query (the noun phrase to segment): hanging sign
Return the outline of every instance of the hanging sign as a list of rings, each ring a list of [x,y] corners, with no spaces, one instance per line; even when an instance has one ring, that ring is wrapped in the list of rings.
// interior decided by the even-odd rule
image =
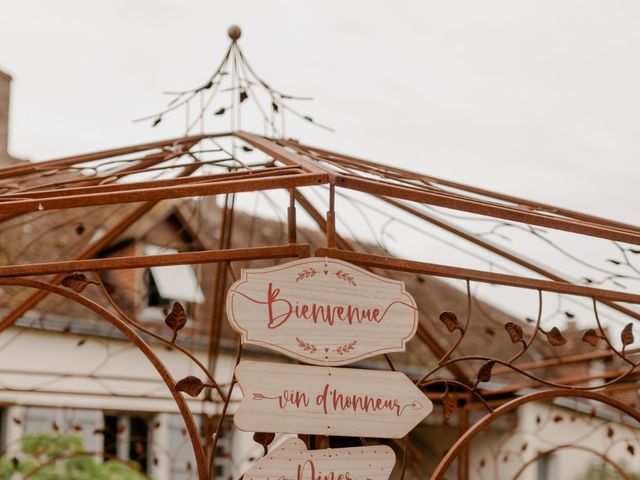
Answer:
[[[406,342],[412,338],[417,328],[418,313],[415,301],[405,290],[402,282],[384,278],[343,261],[323,258],[308,258],[277,266],[259,269],[244,269],[240,279],[231,286],[227,298],[227,314],[234,329],[240,333],[244,342],[270,348],[301,361],[317,365],[344,365],[375,355],[404,350]]]
[[[243,393],[243,398],[234,417],[234,421],[239,430],[252,431],[347,436],[401,438],[432,411],[432,402],[401,372],[306,366],[246,361],[239,364],[236,368],[235,374]]]
[[[315,480],[319,479],[336,480],[388,480],[395,463],[395,454],[391,448],[383,445],[377,446],[316,450],[309,451],[302,440],[292,437],[273,450],[242,476],[246,480]]]

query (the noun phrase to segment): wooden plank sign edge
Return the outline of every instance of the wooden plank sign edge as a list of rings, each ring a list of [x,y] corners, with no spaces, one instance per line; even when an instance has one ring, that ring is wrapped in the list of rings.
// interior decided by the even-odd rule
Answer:
[[[316,450],[307,450],[306,446],[303,441],[297,438],[290,438],[271,450],[266,456],[261,459],[242,476],[246,480],[317,480],[318,478],[330,480],[388,480],[395,464],[396,458],[395,454],[391,448],[385,445]]]
[[[341,436],[355,436],[385,438],[401,438],[425,418],[434,409],[431,402],[403,372],[310,366],[248,361],[242,361],[236,368],[236,377],[243,393],[243,398],[234,416],[234,423],[242,431],[253,431]]]
[[[340,260],[311,257],[276,266],[257,269],[243,269],[239,280],[233,283],[227,294],[226,311],[230,324],[241,336],[242,342],[264,347],[309,364],[336,366],[349,364],[375,355],[405,351],[406,344],[416,333],[418,322],[418,311],[416,302],[406,290],[403,282],[381,277],[359,267]],[[274,322],[275,309],[288,306],[286,321]],[[249,289],[258,282],[262,288],[257,292]],[[280,314],[278,319],[286,315]]]

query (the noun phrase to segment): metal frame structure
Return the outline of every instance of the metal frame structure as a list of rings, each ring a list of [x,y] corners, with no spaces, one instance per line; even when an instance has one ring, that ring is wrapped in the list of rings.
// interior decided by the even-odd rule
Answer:
[[[221,428],[234,387],[233,382],[225,392],[212,375],[217,357],[226,281],[224,277],[235,275],[230,265],[238,261],[303,257],[311,254],[309,245],[297,241],[296,214],[301,206],[325,233],[326,245],[316,250],[315,255],[341,259],[381,271],[401,271],[466,281],[469,304],[466,322],[455,320],[446,327],[459,338],[450,347],[421,325],[417,334],[438,359],[436,366],[414,381],[426,394],[443,405],[445,416],[450,417],[454,409],[459,409],[461,435],[458,441],[450,448],[430,478],[441,480],[454,460],[459,461],[458,478],[467,478],[469,470],[466,448],[476,435],[500,416],[528,402],[559,397],[586,398],[604,403],[640,422],[640,413],[609,393],[618,389],[637,390],[633,380],[638,363],[626,346],[632,342],[632,326],[622,335],[623,348],[614,347],[601,321],[585,340],[604,340],[607,349],[549,360],[517,364],[518,360],[543,334],[551,345],[561,346],[565,340],[560,331],[544,330],[540,323],[540,313],[532,331],[523,335],[522,329],[506,328],[512,342],[523,345],[520,351],[508,360],[479,355],[457,355],[456,349],[470,329],[471,296],[470,284],[479,282],[539,291],[582,297],[592,301],[596,314],[598,304],[606,305],[638,321],[640,314],[629,305],[640,303],[640,294],[575,283],[421,210],[420,205],[436,206],[491,218],[541,226],[609,240],[640,244],[640,228],[450,182],[284,140],[269,138],[244,132],[233,132],[225,134],[201,135],[33,164],[17,165],[0,170],[0,216],[6,229],[23,216],[43,216],[53,211],[96,206],[124,205],[124,214],[103,235],[87,245],[75,258],[43,263],[12,264],[0,266],[0,286],[19,286],[34,290],[28,298],[4,314],[0,324],[1,333],[48,295],[54,294],[79,303],[113,324],[146,355],[166,384],[182,414],[194,450],[198,475],[202,479],[211,478],[215,457],[216,436],[199,432],[178,383],[154,354],[140,334],[147,334],[190,355],[176,340],[154,333],[120,309],[100,280],[100,271],[184,264],[220,265],[210,328],[209,365],[197,362],[210,387],[224,406],[216,428]],[[336,231],[335,195],[351,191],[364,192],[421,222],[429,222],[483,248],[527,268],[544,279],[456,267],[363,252]],[[98,258],[94,256],[148,212],[157,202],[216,195],[226,198],[219,249],[159,255]],[[228,199],[241,192],[274,190],[288,191],[287,219],[288,244],[235,249],[229,239],[233,206]],[[543,378],[534,373],[541,367],[617,357],[623,365],[615,371],[573,378]],[[221,142],[224,138],[264,153],[267,159],[256,166],[248,166],[231,154],[215,161],[202,160],[197,153],[206,142]],[[307,186],[325,186],[328,197],[329,210],[321,214],[303,192]],[[527,381],[496,390],[479,386],[504,372],[516,372]],[[465,416],[480,404],[490,412],[480,421],[466,428]],[[100,289],[107,303],[102,305],[81,293],[87,286]],[[483,362],[475,379],[463,365]],[[207,173],[207,163],[226,169],[227,173]],[[159,179],[153,179],[154,172],[172,172]],[[86,172],[64,178],[64,172]],[[51,274],[46,281],[31,278]],[[318,438],[316,446],[327,441]],[[535,393],[518,396],[533,389]]]
[[[462,280],[466,288],[466,311],[440,314],[446,337],[420,322],[415,340],[426,347],[434,359],[426,372],[412,372],[413,381],[438,405],[445,422],[456,416],[459,438],[443,455],[433,472],[424,471],[409,435],[397,445],[402,451],[401,479],[409,471],[419,478],[443,479],[454,464],[458,480],[469,479],[469,447],[472,441],[501,417],[528,403],[568,398],[597,402],[626,416],[630,423],[640,421],[640,411],[617,398],[623,392],[637,392],[636,375],[640,365],[634,345],[633,327],[640,318],[640,297],[620,282],[640,280],[640,270],[629,256],[640,252],[640,227],[429,176],[306,145],[285,137],[284,111],[316,124],[287,105],[294,97],[277,91],[256,75],[238,46],[239,28],[228,30],[232,41],[220,65],[206,83],[194,89],[178,92],[164,111],[146,118],[156,125],[170,112],[199,99],[201,109],[195,120],[187,118],[187,135],[179,138],[36,163],[23,163],[0,169],[0,252],[11,231],[54,214],[106,210],[107,228],[61,258],[36,264],[17,255],[0,265],[0,287],[19,287],[32,292],[3,312],[0,322],[1,334],[51,294],[85,307],[115,327],[146,356],[164,382],[181,413],[193,449],[198,479],[212,479],[215,468],[218,438],[234,394],[235,380],[225,387],[213,376],[219,356],[226,289],[236,277],[236,263],[320,256],[346,260],[385,275],[408,274]],[[207,327],[208,361],[199,361],[180,340],[179,331],[184,325],[184,308],[175,305],[165,321],[170,330],[161,333],[137,320],[116,301],[100,276],[107,271],[196,264],[212,269],[214,281]],[[402,217],[407,225],[435,228],[530,273],[503,273],[397,257],[339,231],[339,199],[355,205],[371,202],[387,210],[388,223]],[[215,245],[177,253],[97,257],[162,202],[199,202],[216,196],[221,209]],[[568,258],[577,259],[540,233],[541,229],[610,242],[620,255],[608,262],[624,267],[626,274],[595,266],[602,278],[575,280],[461,225],[454,215],[494,224],[491,234],[508,227],[544,241]],[[473,289],[482,283],[538,292],[537,316],[528,327],[511,322],[500,324],[504,343],[516,352],[505,359],[481,351],[461,353],[461,345],[478,336],[471,321],[473,309],[482,310]],[[237,196],[250,192],[261,194],[284,212],[286,241],[246,247],[232,244]],[[567,340],[560,329],[547,327],[543,320],[543,293],[588,301],[596,323],[582,335],[586,351],[561,353]],[[221,84],[227,69],[231,70],[231,105],[214,111],[216,116],[231,111],[231,130],[225,133],[191,135]],[[205,380],[195,384],[175,379],[149,345],[157,341],[187,356]],[[264,89],[271,104],[271,116],[257,103],[267,128],[264,136],[240,129],[240,103],[257,96],[257,87]],[[220,414],[199,430],[184,394],[220,405]],[[625,478],[624,470],[607,453],[576,445],[560,445],[523,462],[518,474],[551,451],[572,447],[588,451],[610,464]],[[301,211],[323,236],[324,244],[313,251],[310,244],[299,241]],[[629,321],[615,342],[598,312],[601,306]],[[606,360],[610,368],[602,372],[567,375],[556,368]],[[540,341],[557,353],[542,360],[526,356]],[[329,437],[305,438],[309,446],[327,447]],[[284,191],[286,201],[273,202],[266,192]],[[266,453],[273,436],[256,434]],[[54,233],[73,222],[65,218],[48,229]],[[314,190],[328,208],[319,207],[308,191]],[[244,348],[238,338],[235,362],[239,362]],[[488,412],[474,424],[472,417],[481,408]],[[385,355],[386,365],[395,370],[397,362]],[[496,385],[491,379],[508,376],[508,381]],[[548,368],[550,377],[539,373]]]

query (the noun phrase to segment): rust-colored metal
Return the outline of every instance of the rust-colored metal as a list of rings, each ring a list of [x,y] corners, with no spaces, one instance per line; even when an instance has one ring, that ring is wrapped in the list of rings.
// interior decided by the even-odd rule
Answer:
[[[180,137],[172,139],[131,146],[112,149],[86,154],[66,157],[58,159],[34,163],[20,164],[3,168],[0,171],[0,179],[11,178],[63,167],[91,162],[159,148],[191,144],[205,138],[223,137],[229,135],[229,133],[219,133],[215,134],[198,135],[186,137]]]
[[[327,220],[323,216],[312,204],[307,198],[298,191],[296,193],[296,200],[311,217],[328,239],[329,237],[329,228],[327,224]],[[338,234],[336,232],[335,237],[335,242],[339,248],[351,250],[353,248],[350,242]]]
[[[317,162],[310,161],[302,156],[293,153],[280,146],[279,144],[263,137],[246,132],[234,132],[234,136],[258,148],[286,165],[299,167],[310,173],[323,174],[328,175],[332,171],[319,166]]]
[[[291,188],[289,196],[289,205],[287,209],[287,224],[288,242],[291,244],[295,244],[297,241],[297,223],[295,202],[296,196],[295,188]]]
[[[639,410],[629,405],[629,393],[636,391],[640,359],[634,345],[633,322],[623,327],[616,342],[597,312],[601,304],[639,321],[640,295],[629,280],[640,281],[640,268],[631,257],[640,253],[640,227],[373,162],[284,139],[286,112],[313,124],[314,120],[295,111],[285,95],[257,76],[238,45],[240,30],[234,27],[231,42],[220,65],[206,82],[191,90],[177,93],[167,108],[147,119],[156,123],[177,107],[198,100],[202,109],[194,124],[188,116],[187,132],[204,119],[204,111],[226,73],[231,80],[231,132],[195,135],[35,163],[0,168],[0,235],[46,218],[76,208],[124,205],[122,217],[98,239],[59,261],[32,263],[27,258],[0,265],[0,285],[36,289],[0,319],[0,332],[15,324],[48,294],[83,305],[116,327],[147,357],[166,385],[184,419],[200,480],[211,480],[216,470],[218,438],[231,409],[236,380],[217,382],[226,289],[236,275],[232,263],[309,256],[311,246],[298,243],[298,206],[308,213],[322,235],[303,235],[317,248],[316,255],[343,259],[371,270],[387,270],[424,275],[464,280],[466,287],[466,310],[440,313],[440,328],[433,328],[438,316],[420,320],[414,340],[430,353],[424,359],[421,350],[407,363],[385,355],[382,368],[411,368],[413,381],[437,406],[459,437],[431,474],[423,467],[429,460],[407,435],[402,441],[401,477],[442,479],[456,459],[458,480],[467,480],[475,471],[468,455],[475,437],[499,418],[530,402],[570,398],[600,402],[615,412],[640,420]],[[204,324],[184,331],[207,341],[208,362],[191,352],[179,334],[191,306],[173,304],[164,324],[149,326],[119,304],[101,275],[118,270],[204,263],[212,281]],[[493,225],[489,235],[505,227],[516,227],[533,235],[544,228],[607,240],[618,256],[602,260],[607,267],[576,259],[553,243],[559,253],[601,273],[582,284],[533,260],[459,224],[468,217]],[[402,216],[422,225],[432,225],[545,278],[541,279],[418,261],[386,254],[387,228]],[[94,258],[115,243],[126,230],[153,215],[152,208],[166,200],[179,205],[165,222],[175,228],[179,253]],[[287,201],[275,201],[266,193],[262,194],[278,217],[279,231],[263,229],[267,244],[253,247],[253,222],[247,240],[234,234],[236,219],[245,215],[235,204],[236,194],[278,189],[287,194]],[[476,299],[473,288],[485,284],[537,291],[537,314],[529,317],[530,323],[495,317]],[[543,297],[576,296],[591,299],[594,325],[580,332],[547,324],[548,303],[543,316]],[[184,396],[191,391],[175,381],[141,335],[184,356],[193,365],[205,395],[187,402]],[[271,137],[240,131],[240,103],[254,101],[259,87],[272,102],[269,112],[258,106]],[[349,202],[352,207],[366,195],[385,208],[372,208],[386,223],[376,231],[367,213],[360,212],[370,242],[362,240],[341,207]],[[629,474],[604,450],[567,443],[523,457],[516,478],[532,463],[562,449],[580,449],[611,465],[623,479]],[[189,407],[196,404],[216,413],[199,433]],[[214,194],[224,199],[224,207],[219,210],[198,201]],[[315,207],[310,200],[309,189],[328,200],[328,209]],[[330,437],[307,437],[309,447],[329,447]],[[42,228],[51,233],[73,221],[72,217]],[[551,317],[572,316],[560,303]],[[47,385],[42,392],[78,395]],[[488,412],[478,423],[471,422],[480,407]],[[242,343],[237,339],[236,365],[242,354]],[[52,275],[46,282],[29,277]],[[253,150],[260,152],[260,160],[250,156]],[[594,372],[591,362],[603,364]],[[153,393],[145,398],[167,398]],[[215,228],[203,220],[215,219]],[[85,242],[80,233],[73,241]],[[223,116],[227,107],[214,112]],[[348,190],[366,194],[347,195]],[[118,382],[118,374],[107,377]]]
[[[552,400],[558,398],[583,398],[595,401],[612,407],[628,415],[633,419],[640,423],[640,412],[627,404],[616,399],[601,393],[588,391],[578,391],[567,389],[559,389],[548,391],[536,392],[511,400],[484,417],[465,432],[446,453],[443,458],[429,478],[432,480],[439,480],[443,479],[451,463],[457,458],[461,451],[469,445],[476,436],[493,422],[499,418],[513,411],[519,407],[528,403],[544,400]]]
[[[564,294],[580,296],[602,300],[610,300],[637,304],[640,303],[640,295],[560,282],[549,281],[470,269],[460,268],[436,264],[355,252],[336,249],[320,248],[316,250],[316,255],[340,259],[354,263],[386,269],[410,272],[451,278],[472,280],[472,281],[530,289],[541,290]]]
[[[588,453],[598,458],[603,462],[613,467],[616,472],[624,480],[633,480],[627,474],[622,466],[608,455],[603,454],[597,451],[596,449],[580,445],[561,445],[539,452],[531,459],[523,464],[513,477],[513,480],[520,478],[526,469],[528,467],[543,458],[552,455],[557,452],[563,450],[576,450]]]
[[[224,302],[227,282],[227,264],[217,264],[215,267],[215,279],[213,295],[213,303],[211,313],[209,329],[208,356],[208,367],[209,371],[215,374],[218,357],[220,338],[222,327]],[[229,249],[231,245],[233,222],[233,207],[235,199],[232,193],[224,196],[224,203],[218,247],[220,250],[225,249]]]
[[[228,385],[216,382],[226,288],[236,274],[230,263],[309,256],[311,246],[297,243],[298,233],[297,205],[307,212],[327,242],[314,253],[355,263],[369,270],[388,270],[464,280],[467,288],[467,307],[462,321],[452,311],[440,319],[447,328],[439,331],[420,321],[414,342],[421,342],[430,352],[428,372],[412,372],[416,385],[435,403],[447,402],[449,421],[454,417],[460,437],[433,472],[432,479],[444,478],[449,466],[458,459],[457,479],[466,480],[474,472],[468,456],[473,438],[496,419],[529,402],[565,397],[595,400],[639,420],[639,411],[617,398],[637,388],[639,350],[633,348],[633,326],[626,326],[619,342],[612,341],[597,312],[600,303],[638,320],[640,315],[630,304],[640,304],[640,294],[576,283],[530,259],[494,243],[430,212],[459,211],[500,223],[504,220],[612,240],[640,244],[640,227],[630,225],[406,171],[285,140],[241,132],[199,135],[33,164],[0,169],[0,218],[10,229],[25,214],[82,207],[121,204],[127,205],[126,213],[104,235],[85,247],[76,258],[42,263],[19,262],[0,266],[0,284],[37,289],[0,319],[0,331],[6,330],[50,293],[84,305],[119,328],[147,356],[162,377],[184,418],[196,458],[198,478],[209,480],[215,467],[217,438],[230,409],[235,380]],[[201,361],[180,342],[177,329],[167,337],[127,313],[111,295],[99,275],[104,272],[184,264],[212,264],[211,310],[207,312],[208,361]],[[335,200],[346,189],[362,192],[387,205],[395,214],[410,215],[414,221],[428,223],[546,278],[541,279],[397,258],[385,254],[384,245],[363,242],[349,230],[347,239],[335,230],[338,216],[347,230],[350,225]],[[93,258],[146,216],[158,202],[181,199],[185,207],[195,203],[190,198],[220,195],[225,199],[216,231],[200,231],[197,218],[191,221],[178,211],[176,217],[187,225],[180,227],[193,241],[180,253]],[[482,283],[538,291],[538,318],[525,328],[496,322],[493,342],[503,342],[515,351],[509,358],[483,353],[484,341],[477,342],[471,314],[476,305],[471,286]],[[256,247],[232,248],[237,192],[261,192],[278,188],[287,194],[287,202],[271,202],[282,216],[280,241]],[[548,326],[542,321],[542,292],[591,298],[597,328],[586,330],[576,342],[591,350],[586,352],[564,351],[568,333]],[[189,402],[141,337],[141,333],[185,355],[195,366],[209,395]],[[202,440],[188,409],[190,402],[212,402],[222,410],[219,416],[207,419],[207,438]],[[424,461],[408,436],[403,442],[403,475],[428,475],[419,469]],[[87,274],[80,288],[98,288],[108,308],[72,290],[79,271]],[[77,171],[92,162],[103,162],[101,173],[86,178],[70,175],[57,179],[57,170]],[[328,209],[314,207],[304,187],[316,187],[321,196],[328,194]],[[535,341],[545,342],[554,352],[543,358],[530,354]],[[256,164],[240,158],[237,152],[255,150],[268,156]],[[471,426],[470,412],[482,407],[489,412],[481,421]],[[607,362],[608,367],[597,373],[585,369],[593,361]],[[317,448],[330,445],[328,436],[308,439]],[[212,144],[217,156],[208,160],[195,147],[205,150]],[[403,363],[386,356],[386,366],[402,370]],[[52,274],[47,283],[25,277]],[[470,343],[480,350],[476,355],[465,352]],[[232,148],[221,147],[221,141],[232,141]],[[594,451],[595,456],[606,460],[606,453]],[[566,371],[567,365],[584,370]],[[637,250],[620,250],[625,256]],[[120,158],[140,153],[140,158]],[[243,348],[238,344],[237,363]],[[203,241],[215,236],[217,243]],[[530,461],[542,458],[546,450]],[[423,204],[422,209],[408,201]]]
[[[228,181],[232,179],[250,178],[254,179],[289,174],[301,173],[303,171],[297,167],[269,167],[257,170],[224,173],[191,177],[180,177],[163,180],[151,180],[144,182],[139,182],[112,184],[106,184],[46,190],[33,190],[16,194],[6,193],[0,196],[0,205],[4,198],[18,197],[32,199],[59,197],[71,197],[108,192],[113,193],[121,193],[134,190],[159,187],[172,187],[190,184],[213,184],[218,180]],[[95,179],[96,183],[105,179]]]
[[[356,167],[368,167],[370,171],[396,174],[397,177],[417,180],[427,185],[439,185],[501,201],[525,207],[530,210],[543,211],[555,215],[560,215],[609,227],[613,227],[640,233],[640,227],[633,225],[564,208],[530,200],[485,189],[407,170],[391,165],[384,165],[347,155],[330,151],[313,146],[309,146],[292,140],[284,140],[283,143],[297,150],[318,154],[327,160]]]
[[[336,244],[336,230],[335,207],[335,186],[332,182],[330,185],[329,199],[329,209],[326,214],[326,228],[327,244],[327,248],[335,248]]]
[[[90,244],[78,255],[77,260],[82,260],[92,258],[118,237],[137,220],[151,209],[156,204],[153,202],[149,202],[138,206],[132,211],[121,219],[102,236],[94,242]],[[38,304],[46,295],[46,290],[39,290],[8,312],[0,322],[0,331],[8,325],[12,324],[29,310]],[[50,279],[50,283],[56,283],[62,279],[64,275],[60,274]]]
[[[458,480],[467,480],[469,477],[469,448],[463,448],[458,457]],[[467,394],[464,408],[459,408],[458,413],[458,435],[462,435],[469,429],[469,409],[465,407],[471,397]]]
[[[541,214],[525,209],[473,199],[465,196],[439,192],[418,188],[409,188],[405,186],[399,186],[388,182],[376,181],[364,178],[340,175],[335,180],[337,185],[341,187],[372,194],[388,196],[460,211],[528,224],[551,228],[601,238],[635,244],[640,243],[640,232],[614,227],[608,227],[595,223]]]
[[[441,228],[500,256],[554,281],[572,283],[570,280],[512,252],[489,241],[478,237],[468,232],[461,228],[423,212],[419,211],[412,207],[401,202],[385,197],[379,197],[389,204],[428,222]],[[602,300],[602,304],[640,321],[640,313],[634,311],[623,306],[607,300]]]
[[[28,200],[15,200],[0,203],[0,214],[13,214],[92,206],[131,203],[143,201],[153,201],[229,193],[233,193],[317,185],[327,183],[327,174],[312,174],[284,175],[279,175],[272,178],[243,179],[226,181],[222,180],[217,182],[211,183],[164,186],[117,192],[53,197]]]
[[[209,478],[205,460],[204,451],[200,442],[198,430],[191,412],[184,398],[176,388],[176,382],[168,370],[145,341],[124,321],[100,305],[77,293],[56,285],[31,279],[11,278],[1,278],[0,285],[9,285],[33,288],[65,297],[84,306],[98,314],[113,325],[131,341],[147,358],[156,370],[171,393],[179,409],[185,424],[195,456],[198,474],[201,479]],[[0,327],[0,333],[13,324],[4,322]]]
[[[240,260],[253,260],[300,257],[308,255],[311,247],[307,244],[289,244],[291,245],[215,250],[207,250],[196,252],[186,252],[171,254],[123,257],[112,257],[106,258],[19,265],[11,266],[0,266],[0,277],[12,277],[68,273],[86,271],[116,270],[123,269],[192,264],[201,264],[225,262]]]

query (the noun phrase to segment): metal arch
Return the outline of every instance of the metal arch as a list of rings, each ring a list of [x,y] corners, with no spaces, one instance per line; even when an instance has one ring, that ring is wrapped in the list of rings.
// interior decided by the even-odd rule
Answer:
[[[551,449],[540,452],[530,460],[524,463],[511,479],[513,480],[517,480],[521,475],[530,465],[543,458],[559,450],[578,450],[586,452],[598,457],[606,463],[612,466],[621,477],[625,480],[631,480],[631,479],[620,465],[608,456],[588,447],[579,445],[561,445],[563,446],[558,446]]]
[[[163,199],[202,196],[216,193],[229,194],[242,191],[262,191],[274,188],[289,189],[290,209],[296,202],[307,212],[325,234],[328,248],[317,249],[316,255],[342,258],[372,268],[378,268],[440,276],[593,298],[638,319],[614,301],[640,304],[640,295],[573,283],[556,276],[546,280],[441,265],[379,255],[362,253],[363,248],[341,236],[335,229],[336,216],[335,203],[336,187],[363,191],[405,211],[405,203],[396,201],[402,198],[418,199],[430,205],[445,204],[459,210],[495,218],[512,218],[537,224],[552,224],[556,229],[609,238],[640,238],[638,230],[592,217],[578,217],[566,211],[548,209],[507,198],[493,197],[498,203],[482,201],[467,195],[470,191],[456,185],[449,185],[463,191],[454,193],[433,188],[430,183],[444,185],[443,181],[399,171],[386,166],[369,162],[368,170],[350,165],[353,174],[344,173],[340,155],[327,153],[324,158],[316,158],[312,152],[298,151],[293,144],[242,132],[206,136],[196,138],[234,137],[267,154],[271,159],[260,168],[239,171],[232,169],[222,174],[198,175],[197,171],[202,163],[189,150],[196,137],[186,137],[172,142],[181,148],[179,152],[164,150],[167,155],[191,155],[196,161],[177,178],[128,183],[113,183],[108,176],[91,178],[78,183],[60,181],[0,194],[0,221],[41,206],[44,211],[90,205],[133,204],[138,201],[146,202],[133,208],[107,234],[85,248],[75,259],[35,264],[0,265],[0,278],[55,273],[49,281],[56,284],[65,272],[105,270],[176,264],[190,264],[306,255],[310,246],[295,243],[295,209],[289,217],[289,245],[221,249],[148,256],[94,258],[98,250],[147,213],[154,204]],[[109,164],[114,152],[103,152],[46,163],[0,171],[0,178],[13,176],[18,179],[35,175],[49,176],[56,173],[56,165],[77,165],[85,161],[102,160]],[[324,216],[297,188],[306,185],[329,184],[329,209]],[[13,323],[14,319],[52,290],[48,287],[34,287],[40,289],[0,321],[0,331]],[[163,152],[156,152],[149,156],[134,159],[138,163],[117,172],[153,171]],[[442,362],[446,356],[437,338],[419,331],[418,337]],[[535,378],[534,385],[519,385],[508,392],[485,390],[486,394],[516,393],[522,389],[542,385],[558,388],[566,387]],[[490,250],[548,277],[548,272],[542,272],[513,255],[491,246]],[[486,249],[488,244],[441,222],[440,226]],[[497,359],[465,356],[447,364],[447,368],[457,368],[456,361],[481,359],[497,365],[506,365]],[[640,364],[634,364],[632,369],[616,374],[606,385],[618,382],[635,370]],[[30,281],[9,278],[0,283],[22,285]],[[148,145],[117,150],[132,152],[148,150]],[[206,457],[208,449],[195,437],[201,456]],[[566,385],[580,383],[596,377],[572,378]],[[618,355],[629,364],[624,352],[616,352],[610,344],[610,356]],[[544,362],[520,367],[519,372],[536,368]],[[446,388],[456,385],[452,380],[439,380]],[[200,478],[211,469],[198,465]],[[427,394],[438,400],[439,392],[432,389]],[[156,147],[170,149],[171,145],[161,141]],[[381,177],[379,181],[366,176],[372,172]],[[175,397],[175,383],[166,383]],[[570,389],[572,396],[589,396]],[[53,285],[68,297],[71,292]],[[435,222],[424,214],[422,220]],[[211,346],[219,340],[215,334]]]
[[[0,285],[20,286],[42,290],[64,297],[84,306],[98,314],[113,325],[132,342],[146,357],[156,370],[170,391],[179,409],[187,430],[194,453],[199,479],[208,478],[207,467],[204,451],[200,441],[198,429],[188,405],[184,398],[175,388],[176,383],[171,374],[145,341],[125,322],[103,307],[91,300],[77,293],[56,285],[31,279],[19,278],[0,278]],[[10,324],[6,324],[0,329],[0,333],[13,324],[15,321]]]
[[[640,423],[640,411],[633,408],[623,402],[599,392],[567,389],[560,389],[537,392],[517,398],[506,403],[497,408],[491,413],[488,414],[466,431],[447,452],[434,471],[429,478],[431,480],[439,480],[443,479],[449,467],[462,451],[482,431],[497,419],[513,411],[523,405],[537,401],[544,400],[549,400],[557,398],[584,398],[597,401],[612,407],[625,413]]]

